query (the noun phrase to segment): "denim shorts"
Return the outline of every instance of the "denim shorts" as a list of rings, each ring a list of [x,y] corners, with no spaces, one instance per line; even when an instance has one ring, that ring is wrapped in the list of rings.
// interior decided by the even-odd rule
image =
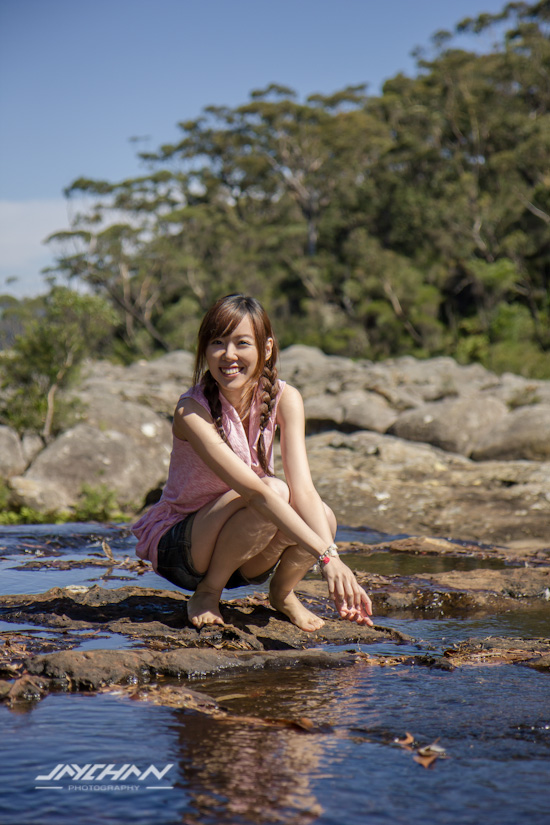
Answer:
[[[191,536],[193,523],[196,512],[193,512],[169,529],[161,538],[158,545],[157,573],[169,581],[186,590],[193,592],[205,574],[198,573],[193,564],[191,553]],[[275,564],[270,569],[256,577],[250,579],[246,577],[238,570],[233,573],[225,586],[228,589],[233,589],[241,586],[263,584],[269,577],[275,568]]]

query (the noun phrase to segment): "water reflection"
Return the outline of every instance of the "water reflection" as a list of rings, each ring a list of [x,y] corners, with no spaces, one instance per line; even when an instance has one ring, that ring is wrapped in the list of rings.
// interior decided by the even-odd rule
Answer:
[[[321,740],[317,736],[290,730],[269,729],[236,723],[226,723],[185,714],[180,719],[179,735],[182,751],[181,767],[188,795],[192,822],[194,812],[201,823],[276,822],[303,824],[313,822],[323,811],[312,787],[311,776],[317,773],[322,750]]]

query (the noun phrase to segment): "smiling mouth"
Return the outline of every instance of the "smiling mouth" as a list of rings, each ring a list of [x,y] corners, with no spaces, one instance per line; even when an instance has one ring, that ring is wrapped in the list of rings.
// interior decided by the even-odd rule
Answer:
[[[241,368],[234,366],[236,367],[220,368],[220,372],[224,375],[229,376],[238,374],[241,372]]]

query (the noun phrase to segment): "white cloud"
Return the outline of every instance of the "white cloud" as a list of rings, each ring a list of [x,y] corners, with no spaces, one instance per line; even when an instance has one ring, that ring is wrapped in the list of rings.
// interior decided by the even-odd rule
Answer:
[[[43,241],[51,233],[69,227],[67,203],[64,199],[51,199],[49,200],[15,201],[0,201],[0,294],[7,293],[20,297],[27,297],[47,291],[47,285],[40,273],[41,269],[53,263],[53,253]],[[13,278],[18,279],[13,282],[8,282]]]

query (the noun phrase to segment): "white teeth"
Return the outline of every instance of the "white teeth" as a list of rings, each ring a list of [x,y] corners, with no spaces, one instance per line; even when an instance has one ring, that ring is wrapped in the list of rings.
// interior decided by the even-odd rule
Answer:
[[[232,375],[237,374],[240,372],[240,368],[236,367],[232,367],[230,368],[221,368],[221,372],[225,375]]]

